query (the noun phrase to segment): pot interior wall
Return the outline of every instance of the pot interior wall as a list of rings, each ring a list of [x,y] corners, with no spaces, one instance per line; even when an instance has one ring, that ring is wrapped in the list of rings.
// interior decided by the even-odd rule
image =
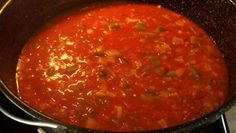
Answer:
[[[83,7],[90,3],[95,2],[95,0],[45,0],[36,1],[28,0],[18,0],[10,2],[10,4],[0,16],[0,63],[1,61],[0,70],[0,77],[7,87],[13,94],[17,94],[15,79],[15,71],[19,55],[24,45],[35,32],[52,17],[66,10],[76,6],[79,7]],[[204,0],[206,1],[192,0],[191,1],[185,0],[180,2],[177,0],[144,0],[141,2],[146,2],[156,4],[160,4],[165,7],[180,13],[189,18],[202,27],[209,35],[213,37],[221,51],[224,53],[227,65],[229,72],[230,81],[229,88],[230,93],[230,98],[235,97],[236,91],[236,22],[236,8],[230,1],[226,0]],[[101,1],[105,3],[105,0]]]

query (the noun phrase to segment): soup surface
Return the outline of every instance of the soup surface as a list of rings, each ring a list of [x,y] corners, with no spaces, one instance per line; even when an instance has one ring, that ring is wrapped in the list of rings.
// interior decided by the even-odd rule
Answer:
[[[159,6],[140,4],[115,4],[111,5],[101,6],[79,10],[74,10],[63,15],[52,21],[28,42],[22,52],[18,63],[16,76],[19,96],[24,102],[46,115],[65,123],[93,129],[113,131],[139,131],[165,128],[177,125],[194,120],[208,113],[218,109],[224,102],[227,96],[227,87],[228,77],[226,67],[222,55],[217,48],[214,41],[200,28],[195,24],[181,15],[166,9]]]

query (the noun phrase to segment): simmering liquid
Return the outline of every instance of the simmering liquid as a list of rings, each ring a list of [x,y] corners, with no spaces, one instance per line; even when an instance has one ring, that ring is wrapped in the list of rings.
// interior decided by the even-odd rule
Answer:
[[[218,109],[224,102],[227,96],[227,87],[228,77],[226,68],[222,54],[218,50],[214,41],[198,26],[188,19],[174,12],[158,6],[143,4],[110,4],[112,5],[101,6],[80,10],[75,10],[61,16],[50,22],[36,35],[26,44],[20,56],[17,68],[17,75],[18,93],[21,99],[30,106],[46,115],[65,123],[98,130],[117,131],[138,131],[158,129],[170,127],[192,121]]]

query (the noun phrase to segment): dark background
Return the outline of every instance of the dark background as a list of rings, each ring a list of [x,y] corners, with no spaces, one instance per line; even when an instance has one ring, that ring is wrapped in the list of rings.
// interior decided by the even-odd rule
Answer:
[[[8,118],[0,112],[0,133],[13,133],[17,132],[22,133],[37,133],[37,127],[30,126],[22,124],[19,123],[12,120]],[[26,119],[29,119],[27,115],[16,107],[0,92],[0,106],[1,106],[6,110],[11,113],[17,116],[19,116]]]

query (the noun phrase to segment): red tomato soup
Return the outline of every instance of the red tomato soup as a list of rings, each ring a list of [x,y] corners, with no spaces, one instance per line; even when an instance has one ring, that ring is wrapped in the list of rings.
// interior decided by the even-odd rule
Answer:
[[[218,109],[224,102],[227,96],[227,92],[228,76],[223,56],[217,48],[215,42],[198,26],[189,20],[179,14],[158,6],[142,4],[112,4],[114,5],[98,6],[90,9],[76,10],[63,15],[52,21],[28,42],[22,52],[19,59],[16,76],[19,96],[26,103],[35,109],[50,117],[65,123],[88,128],[100,130],[117,131],[138,131],[158,129],[170,127],[188,122],[196,119]]]

